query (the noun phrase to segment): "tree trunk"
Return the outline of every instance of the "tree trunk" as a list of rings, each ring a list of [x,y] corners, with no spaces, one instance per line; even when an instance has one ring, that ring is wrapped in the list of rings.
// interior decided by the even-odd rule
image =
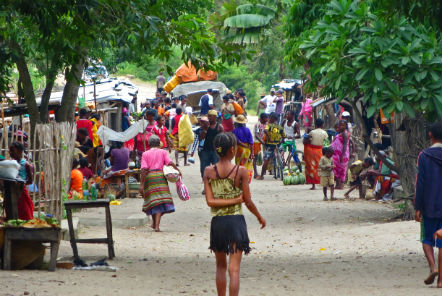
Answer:
[[[50,72],[46,77],[46,85],[43,93],[41,98],[40,111],[40,120],[45,123],[48,122],[49,118],[48,106],[52,90],[55,83],[56,73]]]
[[[75,105],[78,95],[79,88],[80,86],[80,82],[84,67],[84,60],[81,60],[76,63],[72,65],[70,69],[66,71],[67,73],[66,78],[67,82],[64,88],[61,105],[59,109],[56,114],[56,122],[70,121],[70,122],[74,121],[74,115]]]
[[[337,120],[337,118],[334,111],[333,104],[325,104],[325,109],[328,115],[328,121],[327,121],[325,126],[328,128],[333,128]]]
[[[391,141],[393,149],[395,161],[405,195],[407,197],[406,202],[404,217],[405,220],[409,220],[414,218],[414,206],[412,201],[413,199],[415,188],[415,181],[417,173],[417,157],[422,150],[428,147],[429,143],[427,136],[427,127],[429,124],[422,114],[418,114],[416,118],[410,118],[404,113],[395,113],[394,121],[391,125]]]
[[[30,117],[31,131],[31,137],[34,132],[35,127],[36,123],[40,121],[38,107],[35,99],[35,95],[30,75],[27,64],[20,46],[14,43],[12,46],[16,51],[16,54],[14,58],[19,74],[19,81],[21,81],[21,86],[23,90],[24,99],[25,99],[28,110],[28,113]]]
[[[427,135],[427,129],[428,123],[422,114],[418,114],[416,118],[413,119],[407,116],[403,113],[395,113],[394,121],[391,126],[391,140],[398,174],[400,175],[402,186],[406,194],[409,195],[413,194],[415,189],[415,180],[417,172],[417,157],[422,150],[428,147],[429,141]]]
[[[351,137],[354,147],[354,153],[356,153],[356,159],[353,160],[355,161],[358,159],[364,159],[365,151],[365,142],[363,136],[363,126],[360,120],[357,116],[353,116],[353,121],[354,125]],[[359,109],[359,104],[355,104],[358,106],[358,111],[361,112],[362,108],[361,106]],[[369,134],[369,131],[367,131],[367,134]]]

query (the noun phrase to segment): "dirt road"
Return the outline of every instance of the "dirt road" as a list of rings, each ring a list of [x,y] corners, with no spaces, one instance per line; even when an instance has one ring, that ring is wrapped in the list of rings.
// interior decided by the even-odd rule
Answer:
[[[423,280],[427,273],[426,264],[419,241],[419,225],[413,222],[397,222],[398,210],[389,205],[368,201],[349,201],[323,202],[320,190],[310,191],[308,185],[284,186],[269,175],[264,181],[253,180],[251,186],[254,201],[267,221],[268,227],[261,231],[255,217],[245,210],[245,214],[253,249],[250,255],[243,257],[241,276],[241,295],[440,295],[440,291],[424,285]],[[0,295],[52,295],[215,295],[215,262],[213,254],[208,250],[209,238],[210,212],[201,193],[202,187],[197,164],[183,168],[185,181],[191,192],[191,200],[184,202],[175,198],[176,212],[164,216],[161,226],[162,233],[155,233],[147,226],[126,229],[114,228],[116,258],[108,263],[119,268],[118,272],[59,270],[53,273],[42,271],[1,271],[0,276]],[[80,255],[89,263],[106,255],[106,247],[102,245],[84,245],[79,245]],[[80,236],[84,238],[105,234],[104,227],[82,228]],[[133,213],[139,213],[142,203],[141,199],[125,199],[122,203],[133,208]],[[71,257],[72,251],[69,242],[61,243],[60,256]],[[338,191],[337,196],[342,197],[342,191]],[[172,185],[172,193],[176,196]]]

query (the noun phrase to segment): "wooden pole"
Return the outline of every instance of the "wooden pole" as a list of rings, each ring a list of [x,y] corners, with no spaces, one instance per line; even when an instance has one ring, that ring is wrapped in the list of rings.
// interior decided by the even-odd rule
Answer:
[[[98,109],[97,105],[96,96],[96,79],[93,79],[94,85],[93,83],[94,89],[94,100],[95,108],[95,112],[97,112],[97,107]]]

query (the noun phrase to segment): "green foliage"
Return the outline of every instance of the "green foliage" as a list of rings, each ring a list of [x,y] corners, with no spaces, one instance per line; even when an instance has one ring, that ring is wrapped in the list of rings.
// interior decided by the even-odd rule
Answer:
[[[261,82],[252,78],[246,66],[242,65],[239,66],[228,66],[221,72],[219,76],[219,80],[226,84],[226,85],[230,90],[234,91],[239,88],[242,88],[246,94],[248,101],[248,110],[256,110],[257,104],[260,94],[266,92]]]
[[[346,97],[352,100],[363,98],[363,102],[368,106],[367,113],[368,118],[381,108],[388,114],[394,111],[405,111],[409,116],[414,116],[416,112],[424,112],[429,119],[442,116],[442,58],[440,50],[442,45],[440,35],[428,27],[414,23],[403,17],[395,15],[388,18],[378,17],[367,3],[347,0],[333,0],[327,6],[327,11],[323,18],[315,24],[308,36],[303,36],[293,44],[289,54],[292,61],[296,61],[300,65],[305,65],[308,60],[312,61],[308,71],[312,78],[308,85],[310,89],[315,90],[322,86],[321,94],[342,99]]]
[[[212,29],[217,32],[219,37],[226,43],[233,45],[257,44],[266,37],[265,30],[270,25],[276,14],[276,11],[272,8],[265,5],[253,3],[248,3],[239,5],[236,1],[232,0],[229,2],[225,2],[219,11],[213,13],[210,19],[212,24]]]
[[[159,58],[148,55],[136,56],[126,55],[118,49],[111,51],[105,56],[102,58],[102,62],[111,73],[118,75],[133,75],[141,80],[148,81],[154,80],[160,71],[170,70],[169,75],[173,75],[174,71],[184,63],[181,58],[182,50],[177,47],[172,49],[172,54],[167,61]]]
[[[425,0],[421,1],[413,0],[371,0],[371,5],[374,11],[383,16],[389,17],[399,11],[403,15],[423,25],[431,27],[435,30],[442,30],[442,2],[439,0]]]
[[[261,85],[260,90],[256,92],[257,96],[262,93],[268,93],[271,86],[284,78],[300,78],[301,74],[298,67],[294,70],[286,66],[283,60],[284,54],[284,43],[288,41],[284,37],[283,27],[281,26],[280,22],[289,8],[288,1],[242,1],[227,1],[219,4],[219,9],[210,15],[209,21],[212,26],[212,30],[216,33],[219,39],[230,45],[230,49],[233,49],[232,56],[239,54],[241,61],[238,65],[239,69],[234,72],[233,67],[228,67],[220,70],[220,80],[229,84],[236,84],[233,88],[237,87],[248,88],[243,86],[247,83],[252,86],[250,91],[245,90],[248,98],[254,98],[249,94],[254,93],[255,85]],[[244,34],[223,25],[227,24],[233,26],[237,26],[236,22],[241,23],[237,29],[249,27],[249,34]],[[251,107],[249,103],[249,111],[256,107],[252,101]],[[234,77],[232,83],[230,77]],[[237,73],[243,73],[238,76]],[[234,40],[233,44],[229,44]]]
[[[321,18],[322,18],[325,12],[324,5],[330,1],[328,0],[295,0],[292,5],[284,20],[285,24],[285,30],[287,37],[292,38],[296,38],[304,32],[310,30],[313,25]]]
[[[153,80],[156,76],[155,73],[157,72],[150,72],[148,71],[144,68],[137,65],[133,63],[127,62],[123,62],[117,65],[117,71],[115,74],[119,76],[132,75],[133,75],[137,78],[142,80],[147,81]]]
[[[165,62],[173,57],[177,47],[180,51],[179,58],[183,61],[191,60],[196,67],[216,68],[223,62],[239,62],[241,55],[239,49],[230,50],[229,46],[222,44],[217,48],[215,34],[210,31],[205,18],[207,10],[213,7],[213,1],[199,0],[192,1],[186,0],[182,1],[162,0],[156,1],[134,0],[102,0],[80,1],[38,0],[33,1],[17,0],[0,1],[0,75],[0,91],[4,92],[8,88],[7,84],[12,73],[9,71],[13,63],[20,64],[24,67],[18,67],[21,75],[29,76],[26,69],[28,63],[36,66],[46,79],[46,85],[50,87],[57,73],[65,73],[71,89],[63,99],[61,108],[63,112],[57,112],[57,120],[66,120],[75,100],[76,91],[81,79],[80,69],[88,58],[103,59],[114,69],[122,62],[138,60],[137,66],[153,65],[158,64],[151,57]],[[27,82],[25,94],[30,112],[31,122],[36,122],[39,114],[34,98],[32,86]],[[163,63],[164,68],[172,73],[172,66]],[[51,86],[46,93],[50,94]],[[150,72],[149,67],[145,70]]]

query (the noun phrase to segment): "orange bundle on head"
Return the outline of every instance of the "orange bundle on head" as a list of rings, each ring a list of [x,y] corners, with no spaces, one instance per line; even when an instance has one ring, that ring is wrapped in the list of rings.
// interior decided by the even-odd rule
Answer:
[[[235,102],[232,102],[233,108],[234,106],[234,111],[236,116],[243,114],[244,112],[243,108],[241,107],[239,103]]]

